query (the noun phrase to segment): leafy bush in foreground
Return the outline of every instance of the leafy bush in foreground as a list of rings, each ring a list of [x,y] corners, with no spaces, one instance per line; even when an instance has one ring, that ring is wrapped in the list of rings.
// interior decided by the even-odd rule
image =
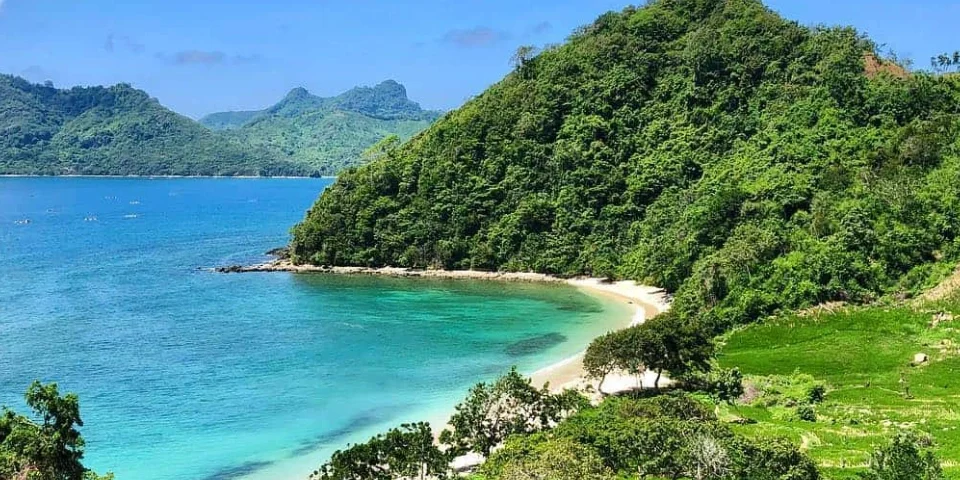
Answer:
[[[483,478],[506,480],[612,480],[614,476],[612,471],[604,465],[603,461],[593,448],[564,438],[551,438],[542,434],[528,436],[514,436],[487,462],[479,469]]]
[[[554,462],[557,470],[579,469],[597,478],[608,478],[609,471],[624,476],[706,479],[731,479],[763,480],[776,479],[807,480],[819,479],[819,475],[813,462],[788,443],[773,439],[759,443],[737,436],[697,401],[685,396],[663,396],[643,400],[616,398],[607,399],[598,407],[585,410],[565,421],[552,431],[532,436],[512,437],[503,449],[497,451],[480,470],[489,479],[508,479],[512,469],[527,467],[545,451],[574,452],[578,457]],[[548,475],[536,478],[554,478]]]
[[[450,422],[455,427],[464,423],[464,405],[498,405],[498,416],[476,416],[484,427],[482,436],[441,436],[442,448],[433,444],[429,425],[406,426],[336,453],[313,477],[322,480],[389,480],[430,477],[442,479],[452,475],[446,463],[466,450],[463,440],[474,442],[469,448],[489,457],[477,473],[477,478],[485,480],[611,480],[615,478],[683,478],[727,480],[818,480],[819,474],[813,462],[792,445],[777,439],[753,441],[736,434],[718,420],[705,404],[688,396],[675,394],[642,399],[611,397],[595,407],[581,404],[577,412],[568,411],[569,417],[557,416],[547,424],[539,423],[543,399],[512,371],[493,385],[512,385],[511,392],[527,391],[531,394],[508,397],[486,394],[490,387],[483,383],[475,388]],[[495,428],[501,422],[514,425],[505,431]],[[524,419],[530,422],[527,427],[518,422]],[[495,439],[491,433],[503,432]]]
[[[919,439],[915,434],[903,433],[895,436],[890,443],[876,450],[872,456],[868,472],[860,476],[865,480],[942,480],[944,477],[940,463],[933,453],[922,448]]]
[[[456,406],[456,412],[449,421],[451,428],[441,434],[440,441],[450,446],[455,455],[473,452],[485,455],[511,435],[533,433],[546,429],[586,405],[586,401],[579,393],[572,391],[552,395],[546,385],[540,389],[535,388],[529,379],[522,377],[515,368],[491,384],[482,382],[473,387],[464,401]]]
[[[26,403],[33,411],[35,417],[43,420],[39,422],[5,408],[0,413],[0,479],[56,480],[111,480],[113,476],[99,477],[81,464],[84,452],[84,441],[77,428],[83,426],[79,411],[79,399],[74,393],[61,396],[56,384],[43,385],[36,381],[26,392]]]
[[[424,423],[404,425],[372,438],[368,442],[349,447],[344,450],[335,452],[329,461],[310,476],[314,480],[398,480],[425,479],[444,480],[448,476],[451,457],[448,453],[442,452],[434,443],[434,438],[431,427]]]

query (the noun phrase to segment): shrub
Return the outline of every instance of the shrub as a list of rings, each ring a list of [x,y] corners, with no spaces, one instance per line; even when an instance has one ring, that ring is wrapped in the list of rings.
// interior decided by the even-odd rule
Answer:
[[[743,376],[738,368],[724,369],[714,366],[709,372],[690,376],[685,380],[684,385],[687,389],[706,393],[719,402],[734,404],[744,393]]]
[[[374,437],[365,443],[351,446],[344,450],[335,452],[329,461],[310,476],[314,480],[393,480],[417,478],[432,478],[436,480],[445,480],[449,475],[450,454],[441,451],[435,444],[432,430],[427,423],[406,424]]]
[[[821,403],[824,397],[827,387],[810,375],[796,373],[789,375],[751,376],[746,381],[753,386],[757,394],[751,403],[766,407],[779,406],[794,407],[799,405]]]
[[[792,480],[811,480],[819,478],[813,463],[794,446],[781,441],[756,443],[737,435],[726,425],[720,423],[705,405],[687,395],[669,395],[645,399],[610,398],[597,407],[584,410],[561,423],[552,433],[559,438],[566,438],[592,448],[610,469],[622,475],[661,476],[669,478],[731,478],[765,480],[773,478],[788,478]]]
[[[533,433],[546,429],[586,404],[585,399],[577,393],[569,391],[552,395],[546,386],[538,390],[514,368],[507,374],[490,383],[479,383],[471,389],[466,399],[455,407],[456,412],[448,422],[452,428],[443,432],[440,437],[441,442],[451,447],[451,452],[460,454],[472,451],[487,456],[491,450],[511,435]]]
[[[551,439],[541,435],[512,437],[503,448],[499,450],[481,467],[480,472],[485,478],[504,480],[605,480],[613,478],[613,472],[605,466],[602,460],[595,450],[589,447],[564,438]]]
[[[807,401],[812,404],[817,404],[822,403],[825,398],[826,392],[826,387],[822,384],[818,383],[813,385],[808,389],[807,396]]]
[[[944,477],[940,463],[934,454],[930,451],[922,448],[919,437],[911,433],[903,433],[897,435],[886,445],[876,450],[871,457],[868,472],[861,474],[861,478],[865,480],[942,480]]]
[[[804,404],[800,405],[796,408],[796,415],[801,421],[812,422],[817,422],[817,417],[815,409],[812,405]]]

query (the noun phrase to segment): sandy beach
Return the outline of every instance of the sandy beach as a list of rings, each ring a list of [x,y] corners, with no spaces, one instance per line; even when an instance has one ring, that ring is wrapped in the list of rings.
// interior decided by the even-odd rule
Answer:
[[[641,285],[631,281],[609,282],[595,278],[567,279],[566,284],[574,286],[589,294],[613,298],[631,305],[635,308],[635,313],[629,320],[624,322],[623,328],[639,325],[669,309],[669,299],[666,293],[660,288]],[[532,373],[531,378],[535,385],[549,385],[551,390],[576,389],[583,390],[589,387],[596,391],[599,382],[587,378],[582,362],[584,353],[582,353]],[[656,375],[652,372],[641,377],[618,374],[610,374],[603,383],[603,393],[610,394],[642,387],[652,387]]]

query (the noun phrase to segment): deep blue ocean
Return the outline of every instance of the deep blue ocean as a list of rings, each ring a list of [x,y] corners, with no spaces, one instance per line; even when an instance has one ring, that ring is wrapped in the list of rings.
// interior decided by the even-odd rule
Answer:
[[[317,275],[212,273],[210,267],[266,260],[265,251],[286,244],[290,230],[330,180],[306,179],[182,179],[0,178],[0,403],[22,411],[24,390],[34,380],[51,381],[80,396],[88,465],[102,474],[112,470],[119,480],[293,479],[305,477],[335,449],[407,420],[439,420],[476,381],[491,379],[515,365],[528,373],[581,351],[592,338],[617,326],[630,314],[625,306],[590,297],[570,287],[447,280],[413,280]]]

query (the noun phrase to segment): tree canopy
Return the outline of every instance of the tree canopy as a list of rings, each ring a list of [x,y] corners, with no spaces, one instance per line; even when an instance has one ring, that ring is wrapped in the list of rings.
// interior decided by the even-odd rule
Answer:
[[[375,436],[365,443],[351,446],[332,455],[330,461],[326,463],[310,477],[315,480],[422,480],[426,479],[445,480],[449,472],[450,455],[440,450],[434,443],[434,438],[431,427],[426,423],[404,424],[385,433]]]
[[[0,415],[0,479],[56,480],[111,480],[112,475],[102,478],[86,469],[82,464],[85,443],[78,429],[84,425],[80,416],[79,399],[75,394],[60,395],[57,384],[44,385],[35,381],[29,388],[25,397],[26,403],[33,412],[33,416],[24,416],[4,407]]]
[[[455,407],[456,412],[449,421],[450,428],[441,433],[440,441],[450,446],[453,453],[460,454],[471,452],[487,455],[510,435],[538,432],[549,427],[569,414],[585,406],[585,400],[579,393],[572,391],[556,394],[551,393],[546,385],[539,389],[533,386],[530,380],[520,375],[515,368],[492,383],[482,382],[473,387],[464,401]]]

